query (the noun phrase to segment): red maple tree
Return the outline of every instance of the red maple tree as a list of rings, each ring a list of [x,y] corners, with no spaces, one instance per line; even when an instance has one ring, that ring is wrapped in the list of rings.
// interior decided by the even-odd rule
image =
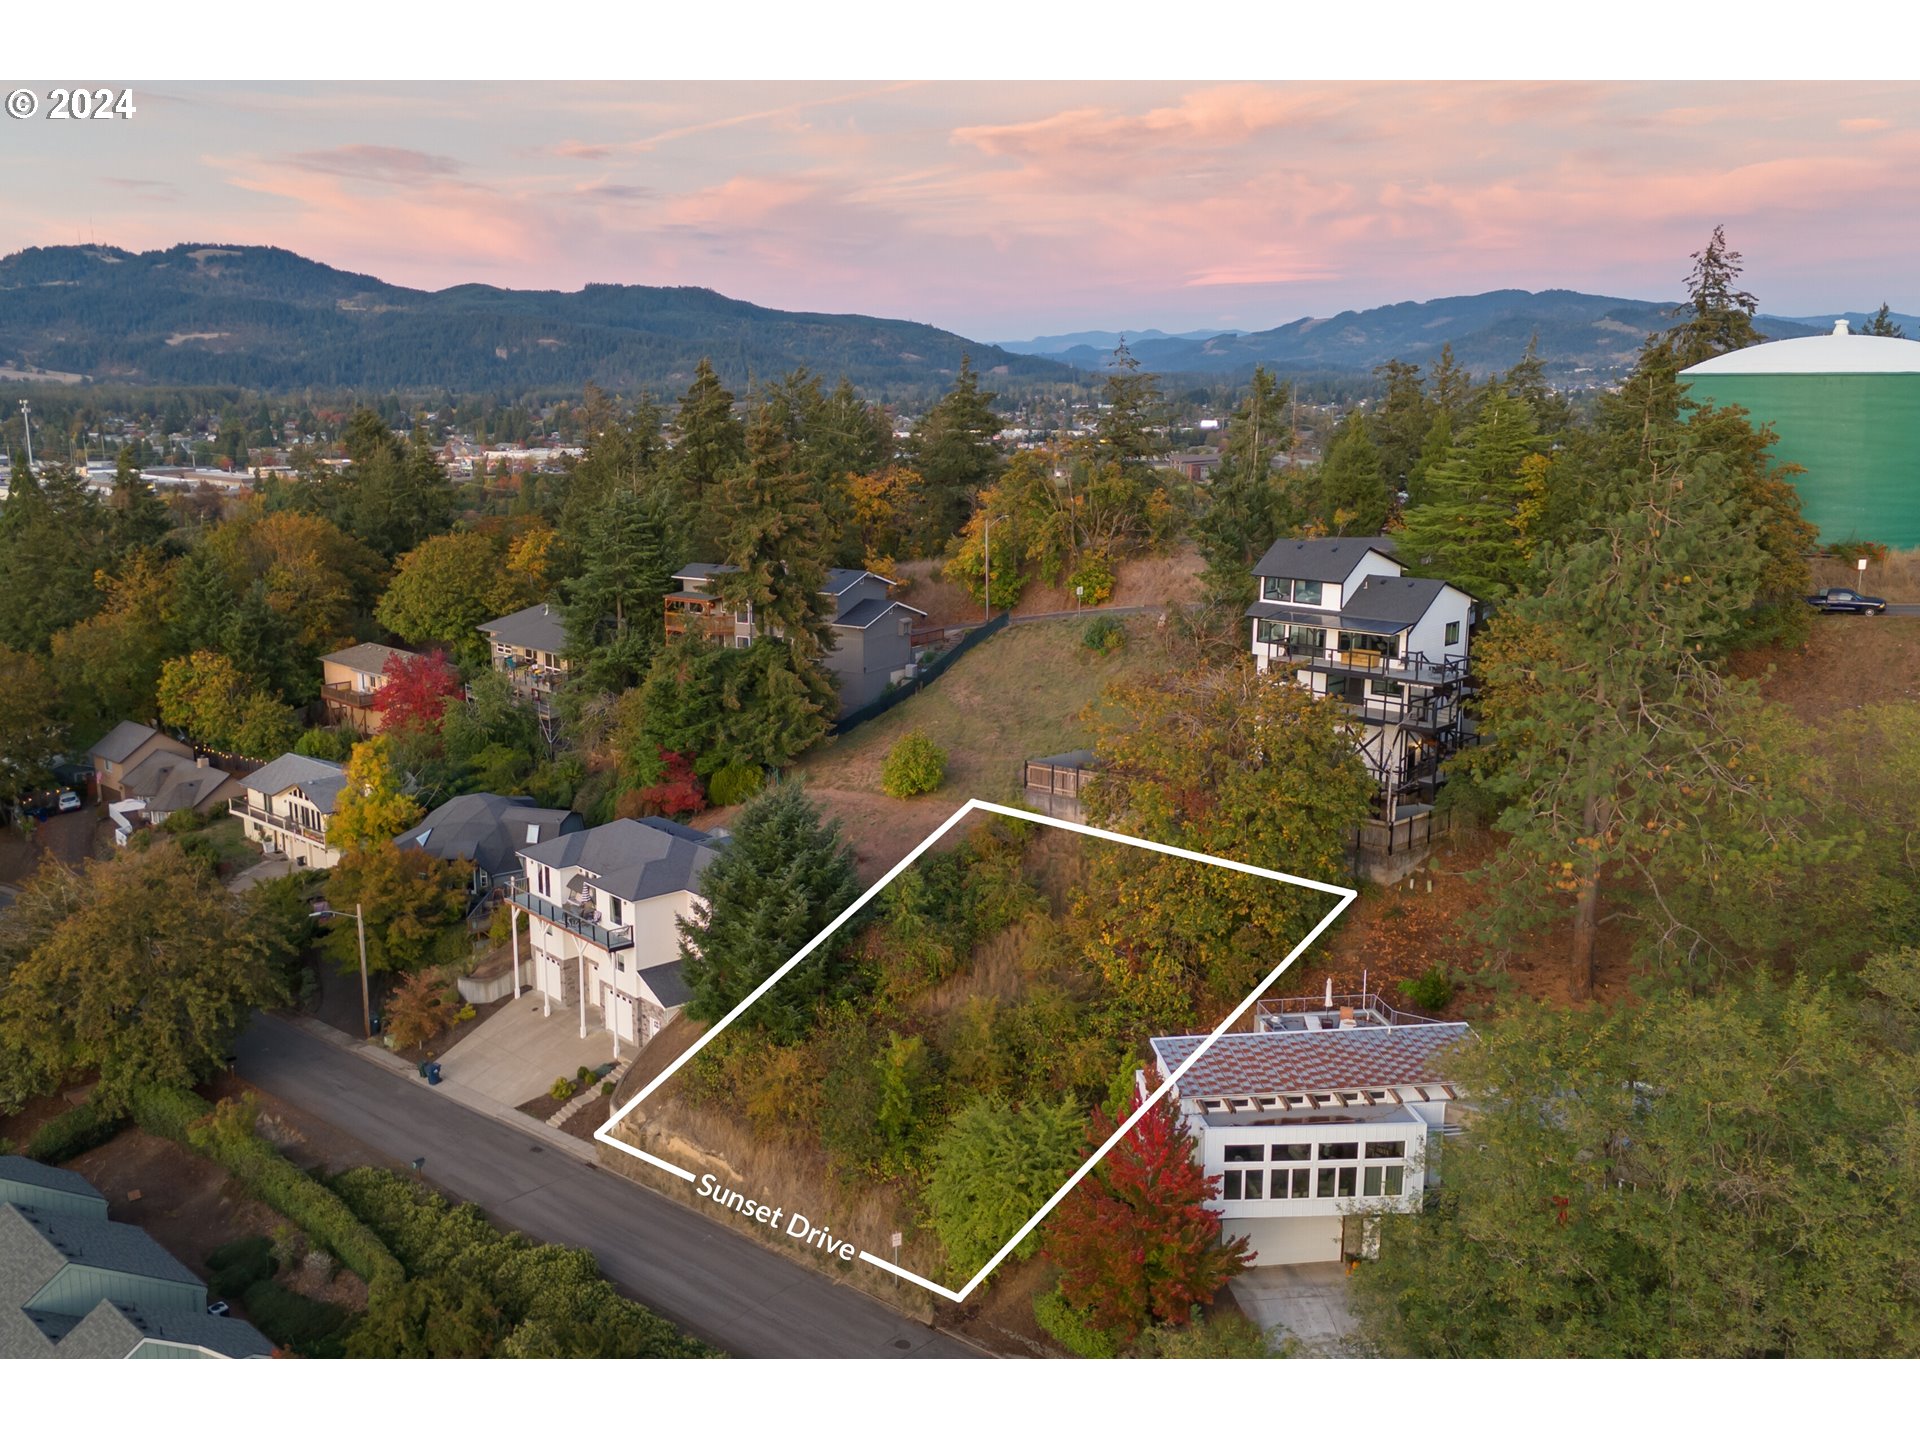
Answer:
[[[460,674],[439,651],[426,654],[394,654],[382,668],[386,683],[373,694],[372,706],[383,718],[382,731],[400,735],[417,735],[437,731],[449,702],[460,699],[463,689]]]
[[[1218,1179],[1207,1177],[1197,1161],[1194,1138],[1181,1123],[1175,1105],[1165,1100],[1146,1112],[1096,1169],[1068,1194],[1054,1214],[1043,1249],[1044,1257],[1061,1270],[1061,1296],[1124,1345],[1130,1344],[1149,1323],[1185,1324],[1194,1305],[1206,1303],[1253,1258],[1244,1236],[1222,1246],[1220,1217],[1203,1203],[1217,1194]],[[1119,1120],[1096,1108],[1089,1125],[1089,1153],[1114,1132]]]
[[[617,813],[631,817],[658,816],[688,817],[707,809],[707,799],[703,785],[694,771],[692,755],[662,749],[659,753],[661,775],[657,782],[649,786],[628,792],[617,805]]]

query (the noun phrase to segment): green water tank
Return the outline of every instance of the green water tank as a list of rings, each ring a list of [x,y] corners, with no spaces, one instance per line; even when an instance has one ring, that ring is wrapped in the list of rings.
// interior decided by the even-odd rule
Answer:
[[[1819,528],[1823,543],[1874,540],[1899,549],[1920,546],[1920,341],[1853,334],[1842,319],[1830,334],[1770,342],[1721,355],[1681,372],[1695,402],[1739,406],[1776,431],[1775,459],[1801,466],[1804,473],[1793,477],[1806,518]]]

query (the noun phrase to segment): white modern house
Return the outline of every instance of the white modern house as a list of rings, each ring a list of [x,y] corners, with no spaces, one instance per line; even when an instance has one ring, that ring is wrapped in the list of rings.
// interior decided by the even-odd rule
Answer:
[[[701,874],[716,857],[725,839],[657,818],[619,820],[519,848],[522,875],[512,880],[506,897],[512,911],[513,994],[519,996],[523,974],[543,997],[547,1015],[556,1007],[577,1012],[582,1039],[594,1028],[610,1033],[616,1060],[622,1040],[643,1047],[676,1015],[690,994],[681,972],[679,920],[694,916]],[[527,970],[523,972],[519,915],[526,915]]]
[[[298,868],[330,868],[340,862],[340,851],[328,841],[327,830],[346,780],[344,766],[289,752],[244,777],[245,794],[231,799],[230,812],[241,819],[244,833],[268,855],[285,855]]]
[[[1259,1002],[1254,1031],[1226,1033],[1202,1054],[1171,1092],[1206,1173],[1220,1181],[1219,1196],[1208,1205],[1222,1216],[1223,1238],[1248,1237],[1259,1267],[1360,1259],[1377,1253],[1377,1213],[1418,1210],[1436,1175],[1437,1140],[1458,1128],[1457,1093],[1446,1077],[1446,1057],[1471,1033],[1465,1023],[1436,1021],[1395,1011],[1372,995],[1333,996]],[[1141,1096],[1151,1093],[1207,1042],[1205,1035],[1152,1038],[1154,1073],[1136,1077]]]
[[[911,677],[914,663],[911,635],[915,619],[926,619],[925,612],[892,598],[893,582],[868,570],[832,568],[820,593],[830,600],[831,645],[822,662],[835,681],[843,714],[876,700],[890,685]],[[750,608],[738,611],[724,604],[714,590],[715,578],[738,569],[730,565],[698,562],[685,566],[673,576],[682,588],[665,596],[665,631],[669,638],[692,631],[721,644],[745,649],[761,633]]]
[[[1379,818],[1391,823],[1430,806],[1443,775],[1442,765],[1472,734],[1462,706],[1471,685],[1470,644],[1476,609],[1475,598],[1442,580],[1404,576],[1388,536],[1278,540],[1254,567],[1259,596],[1244,614],[1251,624],[1251,650],[1262,673],[1278,669],[1319,695],[1333,697],[1360,726],[1360,752],[1379,785]]]

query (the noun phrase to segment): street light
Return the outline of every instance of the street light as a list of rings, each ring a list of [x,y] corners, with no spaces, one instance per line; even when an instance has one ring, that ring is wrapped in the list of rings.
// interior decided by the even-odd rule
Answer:
[[[372,1034],[367,959],[363,910],[361,902],[357,902],[353,913],[356,921],[359,961],[360,984],[363,1012],[363,1037],[371,1040]],[[344,912],[331,909],[324,900],[315,900],[311,912],[312,918],[345,918]]]

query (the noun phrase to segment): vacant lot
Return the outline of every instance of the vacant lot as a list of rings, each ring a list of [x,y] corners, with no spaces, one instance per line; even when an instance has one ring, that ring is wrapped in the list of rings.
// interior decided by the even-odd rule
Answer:
[[[1117,568],[1115,593],[1108,604],[1121,607],[1194,603],[1199,597],[1202,561],[1196,551],[1183,550],[1163,555],[1153,555],[1122,561]],[[899,598],[928,614],[928,624],[975,623],[985,618],[983,607],[961,585],[942,579],[943,560],[908,561],[896,567],[896,576],[907,583]],[[1016,616],[1074,610],[1075,598],[1069,586],[1042,586],[1036,582],[1028,584],[1014,610]]]
[[[1814,618],[1810,640],[1800,647],[1771,647],[1736,657],[1736,673],[1759,680],[1764,693],[1793,710],[1803,720],[1816,726],[1824,716],[1870,704],[1898,701],[1920,701],[1920,617],[1886,616],[1823,616]]]

